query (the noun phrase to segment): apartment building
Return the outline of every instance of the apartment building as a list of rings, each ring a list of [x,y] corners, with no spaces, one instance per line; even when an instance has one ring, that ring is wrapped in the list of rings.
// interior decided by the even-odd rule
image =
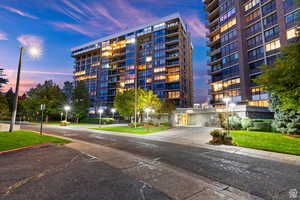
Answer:
[[[168,99],[173,100],[177,107],[188,107],[192,106],[193,90],[192,61],[192,47],[190,35],[180,15],[176,13],[169,16],[164,17],[158,20],[117,33],[108,36],[82,45],[72,49],[72,56],[75,60],[74,65],[74,78],[75,84],[79,81],[85,81],[90,94],[92,103],[95,108],[100,107],[109,108],[113,106],[113,102],[117,92],[136,87],[143,89],[151,90],[160,97],[163,101]]]
[[[209,73],[211,77],[210,83],[211,87],[210,93],[212,97],[212,105],[215,107],[223,107],[225,103],[221,100],[226,97],[230,97],[232,101],[241,104],[264,107],[268,105],[269,94],[264,92],[263,88],[256,85],[253,80],[261,73],[259,67],[261,64],[272,64],[276,58],[280,55],[280,48],[295,40],[297,34],[296,30],[297,26],[297,16],[300,12],[298,7],[295,5],[294,0],[203,0],[206,5],[207,17],[207,27],[210,32],[206,35],[209,39],[207,44],[210,49],[208,53],[210,57],[208,65],[210,66]]]

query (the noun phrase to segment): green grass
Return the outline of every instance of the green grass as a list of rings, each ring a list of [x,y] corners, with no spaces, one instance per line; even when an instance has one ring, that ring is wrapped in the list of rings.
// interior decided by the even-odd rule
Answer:
[[[28,131],[16,131],[11,133],[9,132],[0,132],[0,152],[23,147],[40,144],[49,143],[49,142],[62,144],[67,143],[71,141],[45,135],[42,135]]]
[[[135,127],[123,126],[113,126],[111,127],[96,128],[92,128],[90,129],[99,130],[107,131],[118,132],[128,133],[139,134],[145,134],[154,133],[162,131],[169,129],[165,127],[149,128],[149,129],[141,127],[133,128]]]
[[[290,137],[286,135],[278,133],[263,132],[247,131],[230,131],[230,135],[233,137],[233,141],[239,146],[244,147],[256,149],[269,151],[289,154],[300,155],[300,138],[296,138]]]

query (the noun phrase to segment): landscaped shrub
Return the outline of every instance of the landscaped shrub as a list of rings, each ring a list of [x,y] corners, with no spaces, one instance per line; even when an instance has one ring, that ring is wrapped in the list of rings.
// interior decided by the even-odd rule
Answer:
[[[253,122],[253,127],[248,128],[249,131],[260,131],[271,132],[272,130],[271,122]]]
[[[102,124],[112,124],[114,120],[113,118],[102,118],[101,120]]]
[[[239,117],[235,116],[230,116],[229,119],[229,129],[238,130],[242,128],[241,121],[241,119]],[[224,121],[224,125],[223,125],[227,130],[228,126],[228,119],[227,119]]]
[[[61,121],[60,124],[60,126],[67,126],[71,124],[70,122],[66,121]]]
[[[241,121],[241,125],[243,130],[247,130],[249,128],[253,126],[253,120],[247,117],[245,119],[244,117]]]
[[[212,131],[211,130],[210,135],[213,137],[212,140],[208,143],[213,144],[220,144],[233,145],[232,138],[232,137],[222,130],[220,129],[216,129]]]

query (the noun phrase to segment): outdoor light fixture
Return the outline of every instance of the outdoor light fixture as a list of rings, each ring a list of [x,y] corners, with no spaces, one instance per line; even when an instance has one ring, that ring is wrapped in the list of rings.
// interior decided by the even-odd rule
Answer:
[[[115,115],[116,109],[114,108],[112,108],[111,111],[113,115],[113,119],[114,117],[114,113]]]
[[[104,111],[104,110],[100,108],[98,109],[99,117],[99,125],[101,125],[102,119],[102,114]]]
[[[67,105],[65,106],[64,107],[64,108],[66,112],[65,121],[67,122],[68,117],[68,113],[71,109],[72,108],[68,105]]]
[[[31,46],[27,48],[21,47],[20,46],[19,59],[18,68],[17,72],[16,85],[15,93],[13,101],[13,108],[11,120],[9,132],[10,131],[11,133],[14,129],[15,122],[17,113],[18,99],[19,94],[20,80],[21,70],[22,66],[23,54],[25,50],[28,50],[29,55],[34,58],[39,58],[37,57],[41,56],[41,49],[35,46]]]
[[[227,104],[229,103],[230,99],[229,97],[225,97],[224,99],[223,97],[223,101]]]
[[[153,110],[150,108],[145,108],[144,111],[145,111],[147,116],[147,121],[149,117],[149,113]]]

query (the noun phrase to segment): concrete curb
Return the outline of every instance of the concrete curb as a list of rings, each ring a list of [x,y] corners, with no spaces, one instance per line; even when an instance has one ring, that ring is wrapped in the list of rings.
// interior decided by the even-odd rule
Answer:
[[[19,148],[6,151],[0,152],[0,156],[2,155],[11,154],[9,153],[14,153],[25,150],[33,149],[49,146],[55,144],[50,142],[48,143],[47,143],[35,145],[28,146]]]

